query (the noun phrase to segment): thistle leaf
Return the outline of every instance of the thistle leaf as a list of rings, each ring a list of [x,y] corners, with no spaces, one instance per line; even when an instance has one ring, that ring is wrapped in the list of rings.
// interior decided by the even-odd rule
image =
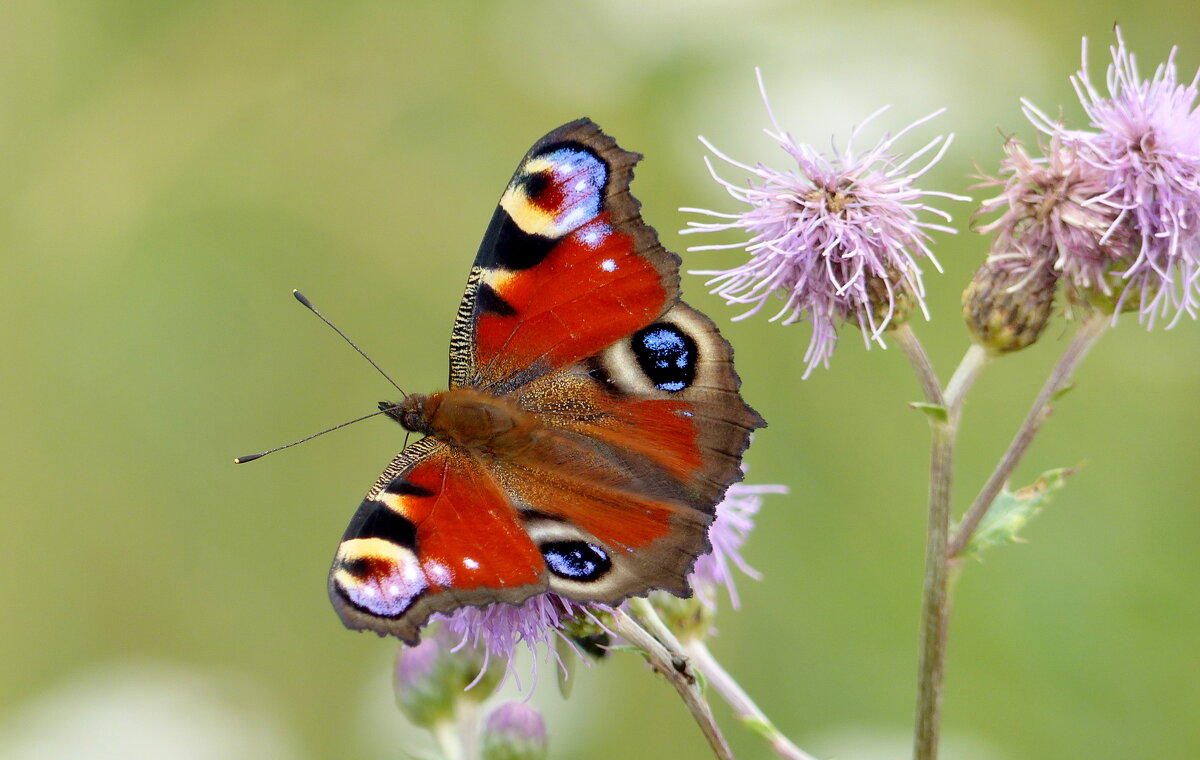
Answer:
[[[1070,382],[1065,385],[1054,392],[1050,398],[1051,402],[1056,402],[1075,388],[1075,382]]]
[[[1032,484],[1013,492],[1005,488],[996,498],[979,524],[971,539],[963,550],[961,556],[978,556],[982,551],[995,546],[1023,542],[1018,532],[1049,503],[1051,497],[1079,467],[1053,469],[1045,472]]]
[[[948,422],[948,411],[946,407],[942,405],[923,402],[911,402],[910,406],[923,412],[934,422],[943,423]]]

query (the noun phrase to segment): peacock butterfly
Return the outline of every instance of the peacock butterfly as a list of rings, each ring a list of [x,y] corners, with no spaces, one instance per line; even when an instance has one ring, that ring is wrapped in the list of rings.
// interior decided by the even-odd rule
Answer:
[[[429,616],[468,605],[516,604],[548,590],[576,600],[611,603],[658,588],[683,596],[690,594],[686,579],[697,557],[710,549],[706,532],[726,488],[740,477],[740,461],[753,430],[766,424],[741,398],[730,347],[710,319],[679,300],[679,258],[662,247],[628,189],[639,154],[623,150],[592,121],[583,118],[551,131],[530,149],[503,193],[470,272],[450,341],[449,390],[380,404],[380,409],[408,430],[424,436],[398,454],[363,499],[340,543],[329,576],[329,597],[347,628],[372,630],[414,643]]]

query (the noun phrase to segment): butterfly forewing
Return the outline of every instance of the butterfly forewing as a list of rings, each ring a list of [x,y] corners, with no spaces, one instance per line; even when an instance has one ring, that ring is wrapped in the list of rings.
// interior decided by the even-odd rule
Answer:
[[[555,130],[536,143],[521,163],[501,198],[477,255],[451,344],[451,386],[504,387],[508,382],[580,361],[652,322],[678,299],[678,258],[661,247],[653,229],[642,223],[636,200],[627,192],[637,154],[622,150],[592,122],[580,119]]]

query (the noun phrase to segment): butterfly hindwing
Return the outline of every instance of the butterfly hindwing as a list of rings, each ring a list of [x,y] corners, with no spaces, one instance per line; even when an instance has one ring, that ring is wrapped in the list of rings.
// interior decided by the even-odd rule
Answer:
[[[515,392],[522,407],[536,414],[544,430],[543,449],[495,466],[515,500],[579,530],[580,539],[605,549],[613,558],[614,571],[584,588],[551,577],[550,588],[576,598],[612,601],[656,587],[687,595],[686,577],[696,557],[708,551],[707,528],[728,485],[741,478],[740,461],[753,430],[765,423],[741,400],[730,347],[706,316],[679,302],[661,318],[583,362],[540,377]]]
[[[329,590],[333,604],[348,627],[389,633],[415,643],[419,629],[431,613],[448,611],[464,605],[500,601],[519,602],[545,589],[545,561],[496,479],[473,458],[427,436],[403,451],[368,493],[341,541],[330,575]]]

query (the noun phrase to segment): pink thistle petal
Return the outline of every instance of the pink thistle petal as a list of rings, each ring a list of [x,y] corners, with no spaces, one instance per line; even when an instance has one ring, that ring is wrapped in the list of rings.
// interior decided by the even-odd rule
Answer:
[[[566,667],[553,643],[559,639],[565,640],[582,659],[583,655],[564,633],[564,622],[578,614],[594,618],[594,612],[612,611],[610,607],[596,603],[582,604],[553,593],[544,593],[533,597],[518,605],[497,603],[478,607],[464,607],[447,614],[434,616],[458,643],[452,649],[458,651],[466,647],[484,650],[486,664],[495,658],[505,663],[504,681],[513,676],[519,690],[524,688],[514,667],[516,650],[523,644],[533,657],[533,668],[528,688],[531,693],[537,682],[538,649],[544,647],[546,660],[566,671]]]
[[[717,507],[715,519],[709,529],[709,538],[712,550],[698,559],[689,580],[699,599],[709,608],[716,609],[716,588],[723,586],[727,591],[733,607],[738,609],[739,601],[734,580],[734,568],[756,580],[762,576],[742,558],[741,550],[754,526],[754,518],[761,507],[763,496],[767,494],[787,494],[788,488],[781,485],[747,485],[738,483],[730,486],[723,501]]]

